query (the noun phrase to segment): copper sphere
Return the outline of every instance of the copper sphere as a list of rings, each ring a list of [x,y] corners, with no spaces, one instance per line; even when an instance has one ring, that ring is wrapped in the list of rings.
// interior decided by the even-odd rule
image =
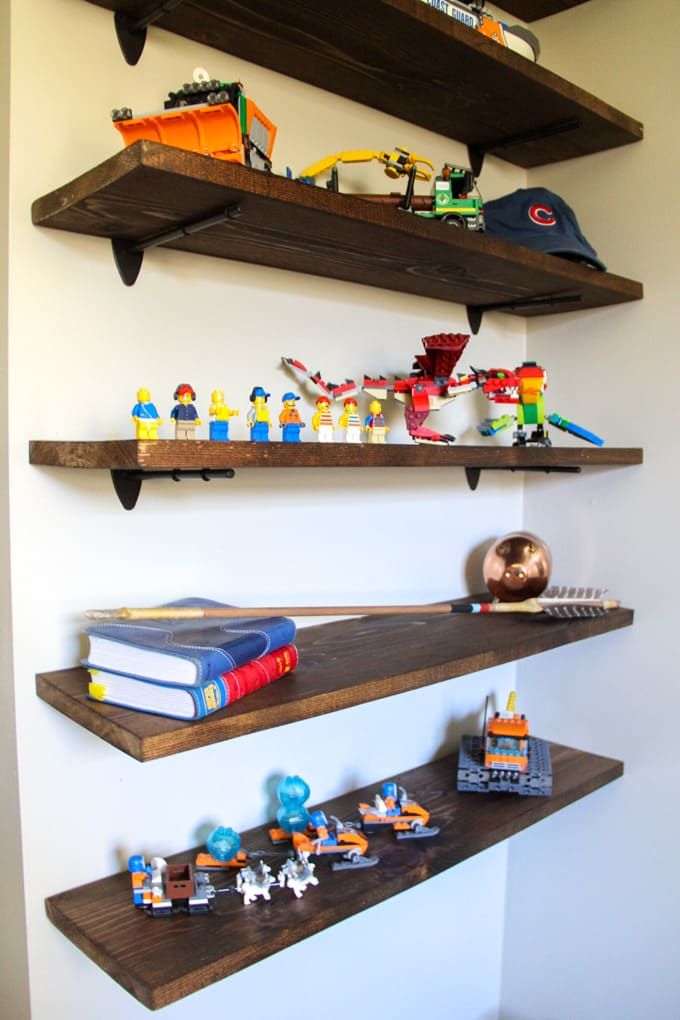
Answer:
[[[491,594],[502,601],[518,601],[540,595],[547,586],[552,568],[552,557],[546,542],[528,532],[515,532],[499,539],[487,552],[483,564],[483,574],[484,580]]]

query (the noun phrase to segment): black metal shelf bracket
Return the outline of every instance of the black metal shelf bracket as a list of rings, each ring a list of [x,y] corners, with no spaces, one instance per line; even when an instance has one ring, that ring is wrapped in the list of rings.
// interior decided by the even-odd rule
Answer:
[[[490,311],[505,311],[509,312],[554,305],[578,305],[582,300],[582,295],[578,293],[563,293],[537,297],[483,305],[470,305],[466,307],[468,322],[472,333],[476,335],[480,328],[484,313]]]
[[[114,22],[116,34],[122,54],[129,65],[136,65],[140,58],[146,42],[146,30],[148,26],[154,23],[180,5],[184,0],[166,0],[140,18],[134,18],[122,11],[114,11]]]
[[[545,473],[560,473],[577,474],[581,472],[580,466],[566,466],[544,467],[535,466],[521,467],[492,466],[478,467],[465,466],[465,472],[468,484],[471,491],[476,491],[482,470],[513,471],[521,471]]]
[[[125,286],[131,286],[135,283],[141,269],[144,253],[147,249],[159,246],[199,232],[205,229],[235,220],[243,214],[239,205],[235,203],[225,207],[222,211],[212,216],[185,224],[173,229],[133,243],[121,238],[113,238],[111,242],[114,260],[120,276]]]
[[[235,470],[230,468],[224,469],[179,469],[157,470],[125,469],[112,469],[111,473],[114,489],[124,509],[129,510],[134,509],[144,481],[159,478],[171,478],[177,482],[185,478],[200,478],[205,481],[210,481],[215,478],[225,478],[232,479],[235,475]]]

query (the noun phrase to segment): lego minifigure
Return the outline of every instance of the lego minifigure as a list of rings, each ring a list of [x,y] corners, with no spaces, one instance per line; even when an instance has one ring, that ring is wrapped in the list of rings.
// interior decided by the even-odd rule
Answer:
[[[209,426],[209,440],[224,441],[229,441],[229,419],[240,414],[240,411],[236,409],[230,409],[224,402],[224,395],[223,391],[219,389],[212,390],[211,399],[212,402],[209,408],[210,421]]]
[[[312,427],[317,434],[318,442],[333,442],[333,435],[335,427],[330,409],[330,400],[325,396],[321,396],[316,399],[317,410],[312,419]]]
[[[377,400],[373,400],[369,406],[369,414],[366,418],[363,430],[367,433],[368,441],[372,443],[386,443],[386,435],[389,430],[384,416],[382,412],[382,404]]]
[[[250,430],[250,440],[256,442],[269,442],[270,418],[267,406],[267,401],[270,396],[261,386],[255,386],[252,390],[249,399],[252,405],[247,416],[247,425]]]
[[[151,400],[149,390],[143,387],[138,390],[136,395],[137,401],[132,410],[131,415],[136,427],[136,440],[156,440],[158,436],[158,427],[163,424],[155,405]]]
[[[179,384],[174,393],[174,399],[179,401],[172,410],[170,416],[175,422],[175,438],[179,440],[194,439],[196,427],[200,426],[201,422],[193,402],[196,398],[196,393],[189,384]]]
[[[344,411],[339,420],[339,427],[345,429],[344,438],[347,443],[361,443],[361,419],[358,412],[358,405],[357,400],[353,397],[349,397],[344,400]]]
[[[282,432],[282,442],[300,442],[300,431],[306,425],[302,421],[296,406],[296,402],[301,398],[297,395],[289,391],[283,394],[282,399],[283,407],[279,415],[279,421]]]

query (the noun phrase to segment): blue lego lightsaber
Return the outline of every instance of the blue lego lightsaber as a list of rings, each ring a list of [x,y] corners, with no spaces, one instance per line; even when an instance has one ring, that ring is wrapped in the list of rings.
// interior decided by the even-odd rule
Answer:
[[[604,446],[604,441],[601,437],[566,419],[553,412],[548,418],[549,423],[559,429],[567,433],[575,436],[599,447]]]

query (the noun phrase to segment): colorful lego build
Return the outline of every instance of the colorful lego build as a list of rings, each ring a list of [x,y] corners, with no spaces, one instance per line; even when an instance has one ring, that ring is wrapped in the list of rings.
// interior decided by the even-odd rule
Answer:
[[[194,870],[191,864],[170,865],[161,857],[153,857],[148,864],[142,855],[134,855],[129,858],[128,867],[131,877],[133,904],[153,916],[165,916],[182,911],[189,913],[206,912],[213,909],[216,890],[209,880],[209,876],[203,872]]]
[[[308,784],[298,776],[287,776],[278,784],[277,793],[281,805],[277,811],[278,826],[269,830],[270,839],[276,844],[291,841],[296,853],[317,856],[331,855],[333,871],[372,866],[378,863],[378,857],[367,857],[368,842],[351,822],[342,822],[333,816],[331,823],[321,809],[309,813],[304,805],[311,794]]]
[[[282,430],[281,438],[283,442],[294,443],[300,442],[300,438],[301,429],[305,427],[305,423],[302,420],[296,405],[301,397],[289,391],[282,395],[282,409],[279,415],[279,425]]]
[[[552,446],[546,427],[548,423],[561,430],[599,447],[605,445],[602,438],[556,414],[551,414],[546,418],[544,408],[544,393],[547,387],[547,372],[534,361],[526,361],[513,370],[501,369],[473,370],[477,383],[489,400],[495,403],[516,405],[516,414],[485,419],[477,428],[483,436],[494,436],[507,430],[516,424],[513,434],[513,446],[537,445]]]
[[[211,395],[211,403],[209,409],[210,422],[209,425],[209,439],[216,441],[229,441],[229,422],[231,418],[240,414],[239,410],[229,408],[224,401],[224,392],[219,389],[214,389]]]
[[[453,372],[469,340],[469,334],[453,333],[443,333],[424,337],[422,341],[426,353],[416,356],[411,373],[403,378],[396,378],[391,382],[384,376],[365,376],[361,389],[378,401],[382,401],[391,393],[396,400],[404,404],[406,425],[410,436],[415,442],[446,444],[455,443],[455,437],[426,427],[424,423],[430,413],[443,407],[457,396],[478,386],[475,375],[454,377]],[[338,400],[357,395],[359,388],[351,378],[338,385],[324,380],[318,372],[310,372],[303,363],[295,359],[283,357],[282,361],[288,369],[328,397]]]
[[[195,439],[195,429],[202,424],[194,404],[197,395],[189,384],[179,384],[174,393],[174,399],[178,401],[169,416],[175,421],[175,438],[180,440]]]
[[[137,402],[133,407],[131,413],[132,420],[135,424],[136,440],[156,440],[158,436],[158,429],[163,423],[154,404],[151,400],[150,393],[147,388],[142,387],[137,392],[136,396]]]
[[[427,823],[430,818],[430,813],[408,795],[403,787],[392,781],[387,781],[382,784],[380,793],[375,795],[374,804],[360,803],[358,807],[360,812],[363,831],[368,834],[378,831],[385,827],[392,827],[398,840],[432,837],[437,835],[440,831],[438,827],[428,827]]]
[[[379,857],[367,857],[368,841],[352,822],[343,822],[332,815],[330,822],[323,810],[315,810],[310,813],[309,822],[304,830],[287,833],[281,828],[270,829],[270,839],[276,844],[290,839],[296,852],[308,854],[312,856],[328,856],[332,857],[331,868],[335,871],[372,867],[379,862]]]
[[[271,424],[267,402],[271,395],[260,386],[255,386],[251,391],[249,399],[251,404],[247,417],[247,426],[250,431],[250,440],[256,442],[268,442]]]
[[[416,181],[431,181],[434,163],[426,157],[414,154],[398,146],[394,151],[350,150],[325,157],[305,169],[298,179],[313,184],[317,177],[329,170],[331,175],[326,184],[328,190],[339,192],[338,163],[362,163],[376,160],[384,165],[386,174],[390,179],[407,178],[405,194],[353,193],[358,197],[378,204],[389,205],[420,216],[475,230],[484,230],[483,202],[480,195],[470,195],[477,187],[472,170],[445,163],[434,181],[434,189],[431,195],[415,195]]]
[[[605,445],[602,438],[556,413],[545,415],[543,397],[547,382],[545,370],[534,362],[527,361],[515,369],[473,369],[468,373],[453,372],[470,338],[466,333],[442,333],[423,337],[424,354],[417,355],[409,375],[388,380],[385,376],[365,376],[361,387],[351,378],[339,385],[323,379],[320,372],[310,372],[302,362],[290,357],[281,358],[285,366],[328,398],[338,400],[356,396],[360,388],[379,402],[389,394],[404,405],[406,427],[411,438],[418,443],[452,444],[456,436],[434,430],[424,425],[429,413],[443,407],[460,395],[479,389],[494,403],[505,403],[517,406],[516,414],[487,419],[477,428],[483,436],[493,436],[505,431],[516,423],[513,446],[552,445],[547,430],[547,424],[597,446]]]
[[[331,175],[326,187],[336,193],[339,189],[337,163],[347,164],[366,163],[376,160],[383,165],[386,176],[393,180],[407,176],[408,181],[403,208],[410,210],[416,180],[429,181],[434,165],[428,158],[412,153],[405,149],[397,147],[392,152],[373,150],[349,150],[324,157],[308,167],[299,175],[299,179],[306,183],[315,183],[317,177],[329,171]]]
[[[514,793],[526,796],[549,796],[552,791],[552,772],[549,746],[545,741],[530,736],[526,716],[515,713],[516,695],[513,690],[509,696],[505,712],[496,712],[487,724],[487,707],[481,736],[463,736],[460,749],[457,778],[458,791],[483,793],[492,792]]]
[[[156,141],[223,160],[269,171],[277,127],[268,119],[254,102],[246,97],[241,82],[229,83],[210,78],[205,70],[198,68],[194,71],[193,81],[168,94],[163,112],[134,118],[131,109],[126,107],[112,111],[113,122],[127,146],[140,139]]]

